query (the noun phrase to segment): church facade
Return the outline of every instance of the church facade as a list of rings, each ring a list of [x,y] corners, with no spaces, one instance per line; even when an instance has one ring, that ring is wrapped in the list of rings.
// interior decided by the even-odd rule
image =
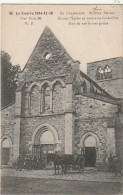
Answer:
[[[122,101],[123,95],[121,90],[123,81],[122,71],[123,69],[123,58],[120,57],[87,64],[87,75],[80,70],[80,64],[78,61],[74,61],[50,29],[46,27],[43,32],[23,70],[19,76],[19,83],[16,92],[16,101],[2,110],[2,131],[1,135],[2,147],[2,164],[7,164],[13,161],[21,154],[30,154],[40,156],[40,155],[45,156],[50,153],[53,153],[57,151],[62,154],[77,154],[84,153],[87,166],[95,166],[99,163],[103,163],[103,159],[111,154],[116,154],[121,157],[123,148],[122,117],[123,110],[122,107]]]

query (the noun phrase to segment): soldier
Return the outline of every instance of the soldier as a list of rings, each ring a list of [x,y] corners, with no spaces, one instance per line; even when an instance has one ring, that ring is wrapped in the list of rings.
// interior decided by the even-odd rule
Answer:
[[[26,155],[25,160],[25,169],[28,170],[29,170],[29,159],[28,155]]]
[[[32,168],[32,158],[33,157],[29,156],[28,161],[28,170],[30,170],[31,172]]]
[[[19,158],[18,156],[17,161],[16,169],[17,171],[20,170],[20,162],[21,158],[19,154]]]
[[[23,167],[23,160],[21,156],[19,154],[19,157],[17,159],[17,165],[16,170],[19,171],[17,170],[21,171]]]
[[[39,156],[37,160],[37,166],[39,170],[41,165],[41,160]]]
[[[33,169],[37,169],[37,160],[36,156],[34,156],[32,162]]]
[[[21,157],[21,169],[23,169],[24,168],[25,158],[23,154]]]
[[[122,177],[122,160],[119,158],[115,156],[113,162],[113,171],[115,174],[116,177],[119,173]]]
[[[112,172],[113,170],[113,157],[111,153],[110,156],[108,159],[109,167],[109,171]]]

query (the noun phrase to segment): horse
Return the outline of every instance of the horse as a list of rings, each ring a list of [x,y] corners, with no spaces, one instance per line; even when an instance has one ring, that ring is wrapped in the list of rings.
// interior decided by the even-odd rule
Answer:
[[[52,155],[52,159],[51,160],[53,161],[54,165],[55,173],[53,174],[56,174],[56,170],[58,170],[58,175],[59,173],[59,167],[60,165],[62,169],[61,173],[65,173],[64,170],[65,160],[62,155],[60,155],[55,153]]]
[[[53,158],[52,160],[54,164],[55,173],[56,175],[56,170],[58,170],[58,175],[59,173],[59,166],[63,167],[62,168],[61,174],[62,173],[66,174],[68,169],[69,169],[69,166],[72,165],[72,167],[76,166],[77,164],[80,173],[84,171],[85,159],[83,155],[78,154],[76,159],[74,159],[74,155],[65,154],[61,155],[57,154],[53,154],[52,158]]]

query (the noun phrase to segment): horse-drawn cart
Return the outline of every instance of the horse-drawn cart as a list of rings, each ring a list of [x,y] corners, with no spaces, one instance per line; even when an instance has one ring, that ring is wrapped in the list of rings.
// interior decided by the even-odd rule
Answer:
[[[78,169],[80,173],[84,171],[85,161],[85,159],[83,155],[77,155],[76,159],[75,157],[74,159],[74,155],[70,155],[66,154],[62,155],[54,154],[53,157],[53,159],[52,159],[54,163],[55,175],[56,173],[57,169],[59,174],[59,168],[61,165],[61,169],[62,171],[60,172],[66,174],[69,169],[70,165],[74,170],[75,167],[78,168]]]
[[[62,155],[54,153],[55,154],[51,154],[47,157],[49,158],[48,163],[50,162],[52,165],[52,161],[54,163],[55,175],[58,170],[58,174],[60,171],[60,166],[61,168],[61,173],[62,173],[66,174],[70,167],[73,169],[79,170],[80,173],[83,172],[85,164],[85,159],[83,155],[77,155],[76,159],[74,156],[75,155],[64,154]],[[27,156],[20,155],[17,160],[16,163],[16,169],[18,170],[27,169],[25,170],[30,170],[34,169],[35,170],[44,169],[46,165],[45,159],[43,159],[43,156],[38,157],[35,155],[36,156],[30,155],[25,155]]]

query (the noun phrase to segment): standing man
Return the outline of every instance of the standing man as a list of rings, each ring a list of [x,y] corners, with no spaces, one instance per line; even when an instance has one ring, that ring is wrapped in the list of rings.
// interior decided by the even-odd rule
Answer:
[[[109,167],[109,171],[112,172],[113,170],[113,157],[111,153],[110,156],[108,159]]]

